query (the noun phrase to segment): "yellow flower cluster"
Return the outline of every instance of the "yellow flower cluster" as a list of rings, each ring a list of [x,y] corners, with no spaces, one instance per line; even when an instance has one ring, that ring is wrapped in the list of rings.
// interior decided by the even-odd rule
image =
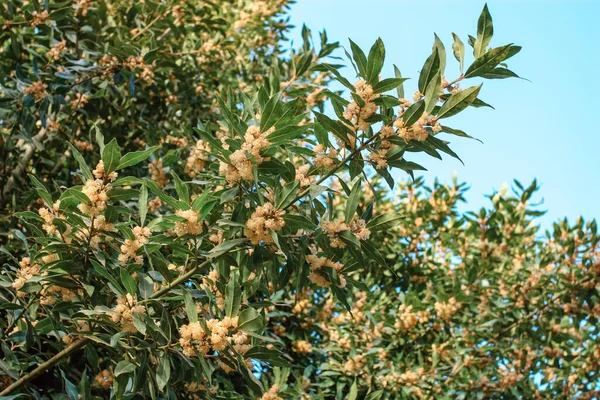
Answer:
[[[46,54],[47,57],[52,60],[58,60],[61,56],[66,50],[66,40],[61,40],[63,41],[59,42],[52,47]]]
[[[38,101],[42,100],[45,96],[48,85],[38,80],[39,81],[35,81],[30,85],[24,88],[23,91],[24,94],[27,95],[29,94],[33,96],[36,101]]]
[[[355,82],[356,93],[366,104],[362,107],[355,101],[349,104],[344,112],[343,116],[360,130],[364,131],[368,130],[371,124],[365,120],[373,116],[377,110],[377,106],[374,102],[374,100],[380,97],[380,94],[375,94],[371,85],[361,78]]]
[[[199,235],[202,231],[202,224],[200,220],[199,222],[200,215],[197,211],[193,210],[177,210],[175,215],[186,219],[186,221],[176,221],[174,229],[175,234],[179,237],[187,234],[192,235]]]
[[[196,143],[195,147],[191,151],[189,156],[186,161],[185,171],[190,177],[194,177],[204,169],[206,161],[208,161],[211,150],[210,145],[204,141],[200,139]]]
[[[435,117],[425,112],[421,116],[412,126],[406,126],[402,117],[405,110],[402,106],[397,118],[394,122],[394,126],[398,129],[398,135],[406,141],[414,140],[421,141],[421,142],[427,140],[429,134],[426,127],[430,127],[433,133],[439,133],[442,129],[441,125],[437,121]]]
[[[127,293],[126,296],[117,299],[117,305],[109,312],[111,319],[114,323],[119,323],[125,332],[136,333],[137,329],[133,323],[133,315],[135,314],[144,313],[146,310],[144,306],[137,304],[137,301],[131,294]]]
[[[45,207],[39,208],[38,213],[44,220],[42,227],[47,234],[50,235],[56,233],[57,229],[53,222],[55,218],[61,218],[58,214],[60,206],[60,199],[53,204],[52,210]]]
[[[71,109],[76,110],[83,109],[88,102],[88,95],[77,92],[74,99],[70,101]]]
[[[95,376],[95,379],[96,383],[104,389],[108,389],[112,386],[114,379],[113,372],[110,370],[105,369],[101,371]]]
[[[383,125],[379,133],[380,143],[379,147],[375,150],[371,151],[368,158],[376,163],[378,169],[382,169],[387,167],[387,160],[386,156],[388,152],[393,145],[389,140],[390,137],[396,135],[396,131],[391,126]]]
[[[73,142],[74,146],[81,152],[91,152],[93,149],[93,145],[83,140],[79,140],[75,139]]]
[[[107,77],[113,72],[120,66],[119,60],[113,55],[106,54],[101,57],[98,64],[102,72],[102,77]]]
[[[262,243],[270,244],[274,242],[270,234],[270,230],[275,231],[279,231],[285,226],[285,222],[282,216],[285,212],[282,210],[276,210],[272,203],[265,203],[264,205],[258,206],[246,223],[246,229],[245,234],[254,245]]]
[[[91,204],[82,203],[78,205],[79,210],[83,213],[91,217],[95,217],[104,211],[106,207],[108,198],[107,192],[110,190],[110,183],[105,184],[103,179],[98,178],[94,180],[88,179],[81,191],[89,198]],[[102,168],[100,170],[98,167],[94,170],[94,174],[98,173],[102,177],[104,172],[104,167],[102,161],[97,165]],[[116,172],[114,176],[116,179]]]
[[[168,178],[167,180],[166,172],[163,167],[162,159],[158,159],[153,161],[148,164],[148,168],[151,175],[151,180],[156,183],[157,187],[161,188],[165,187],[168,183]]]
[[[87,16],[88,10],[93,4],[91,0],[76,0],[76,5],[74,6],[75,10],[75,15]]]
[[[294,351],[298,353],[303,354],[311,353],[313,349],[311,344],[305,340],[299,340],[292,343],[292,347]]]
[[[96,166],[96,167],[92,172],[95,178],[97,179],[101,179],[108,180],[112,182],[113,181],[117,178],[118,174],[117,173],[113,171],[108,174],[106,174],[104,163],[101,159]]]
[[[301,166],[296,168],[295,179],[295,180],[300,182],[301,187],[303,187],[310,186],[315,180],[315,176],[313,175],[309,175],[310,166],[309,164],[305,164]]]
[[[351,230],[355,237],[360,240],[367,240],[370,236],[370,230],[366,226],[366,222],[362,219],[355,218],[347,225],[343,220],[325,221],[321,221],[322,230],[329,236],[331,248],[345,248],[346,245],[339,236],[342,231]]]
[[[332,170],[336,166],[338,154],[336,149],[332,147],[329,148],[329,150],[321,144],[314,147],[315,154],[313,163],[316,168],[321,168],[327,171]]]
[[[134,57],[136,56],[129,56],[123,63],[123,67],[130,69],[132,71],[138,69],[139,71],[136,75],[137,78],[143,80],[148,84],[152,84],[154,79],[154,73],[151,68],[151,65],[146,64],[142,56]]]
[[[17,272],[16,277],[11,286],[17,291],[17,297],[23,297],[27,294],[24,292],[19,291],[25,284],[28,280],[39,274],[40,270],[40,266],[36,264],[32,264],[30,257],[24,257],[19,263],[20,268]]]
[[[345,278],[341,272],[344,267],[342,263],[333,261],[324,257],[320,257],[315,254],[310,255],[306,256],[306,261],[310,264],[311,268],[311,273],[308,277],[310,281],[319,286],[324,287],[328,287],[331,285],[322,274],[317,271],[321,270],[324,267],[329,267],[335,270],[338,274],[340,282],[340,287],[342,288],[346,286],[346,282]]]
[[[306,98],[307,104],[311,107],[313,107],[324,101],[326,98],[326,96],[320,96],[321,94],[324,90],[324,88],[320,87],[321,88],[317,88],[313,91],[307,95],[307,100]]]
[[[378,375],[377,380],[378,384],[385,389],[389,389],[396,392],[402,389],[402,387],[413,387],[413,393],[417,398],[421,398],[423,395],[421,389],[415,386],[425,377],[424,369],[420,367],[412,371],[407,371],[401,374],[397,372],[394,372],[383,375]]]
[[[275,383],[268,391],[264,393],[260,400],[283,400],[283,398],[279,396],[278,397],[279,390],[279,386]]]
[[[188,140],[184,137],[179,137],[171,135],[167,135],[164,139],[160,138],[162,143],[166,143],[177,146],[178,147],[183,148],[188,146]]]
[[[421,311],[417,312],[413,312],[413,305],[406,306],[405,304],[401,304],[398,309],[397,320],[394,326],[397,330],[408,331],[419,323],[425,323],[429,321],[430,314],[428,310]]]
[[[366,362],[365,357],[362,355],[357,355],[347,360],[347,361],[344,365],[344,372],[351,375],[354,375],[358,373],[363,372],[362,370]]]
[[[451,319],[454,314],[463,306],[453,297],[446,302],[436,302],[434,305],[437,317],[447,321]]]
[[[40,12],[34,11],[33,14],[33,18],[31,22],[31,27],[35,29],[38,25],[42,25],[46,24],[50,21],[49,14],[47,10],[44,10]]]
[[[206,333],[199,322],[195,322],[187,325],[183,325],[179,328],[180,336],[179,342],[185,356],[192,357],[198,354],[205,355],[210,351],[210,344]]]
[[[148,243],[148,239],[151,234],[150,230],[146,227],[138,227],[133,228],[134,239],[126,239],[120,247],[121,252],[118,257],[119,261],[123,264],[127,263],[129,260],[133,260],[137,264],[141,264],[143,261],[143,256],[137,254],[138,250],[143,246]]]
[[[53,305],[56,301],[56,297],[52,294],[58,294],[61,298],[63,302],[73,302],[77,297],[77,296],[82,294],[81,289],[77,292],[73,290],[58,286],[54,285],[46,287],[40,292],[40,304],[45,305]]]
[[[189,357],[199,355],[205,355],[211,351],[220,351],[225,350],[229,344],[239,353],[243,355],[251,348],[249,336],[245,332],[237,331],[238,318],[223,317],[223,320],[211,319],[206,321],[206,330],[200,322],[194,322],[180,327],[180,337],[179,342],[182,347],[184,354]],[[226,363],[221,366],[226,367]]]
[[[247,152],[252,156],[259,166],[264,160],[260,153],[264,149],[269,147],[270,143],[266,138],[269,134],[273,132],[275,128],[271,128],[262,134],[258,126],[252,125],[247,129],[241,149],[235,150],[231,155],[229,164],[221,160],[219,169],[221,174],[225,175],[225,178],[230,185],[234,185],[241,180],[253,180],[253,164],[252,160],[248,158]]]

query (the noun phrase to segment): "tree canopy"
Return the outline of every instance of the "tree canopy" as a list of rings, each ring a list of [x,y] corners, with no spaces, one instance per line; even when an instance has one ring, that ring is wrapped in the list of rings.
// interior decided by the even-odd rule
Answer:
[[[379,38],[367,52],[350,40],[347,47],[302,27],[302,44],[290,44],[289,0],[181,1],[77,0],[68,2],[7,0],[0,7],[0,133],[2,273],[0,277],[0,394],[9,398],[30,397],[39,399],[152,398],[239,399],[564,398],[597,396],[600,353],[598,334],[600,257],[596,221],[559,222],[544,237],[535,221],[543,213],[535,203],[536,182],[525,186],[518,182],[491,195],[489,209],[459,212],[467,184],[427,186],[418,173],[426,168],[411,160],[414,153],[456,157],[449,140],[472,138],[453,125],[451,117],[489,105],[479,98],[483,81],[518,77],[505,63],[522,49],[513,43],[491,48],[494,27],[487,5],[479,17],[476,32],[465,44],[454,33],[449,51],[437,35],[421,70],[409,81],[394,64],[394,76],[384,77],[385,45]],[[334,80],[345,90],[332,89]]]

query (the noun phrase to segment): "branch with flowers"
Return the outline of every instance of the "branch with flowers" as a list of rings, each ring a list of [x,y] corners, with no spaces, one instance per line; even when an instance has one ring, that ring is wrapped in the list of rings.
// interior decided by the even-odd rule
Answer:
[[[367,53],[351,41],[347,61],[356,70],[355,84],[342,75],[331,54],[338,46],[321,33],[321,48],[314,47],[311,31],[304,27],[302,48],[286,53],[277,46],[288,26],[282,18],[286,1],[250,2],[229,11],[209,2],[163,5],[139,4],[143,19],[127,1],[106,3],[97,9],[84,0],[75,7],[35,17],[39,36],[33,35],[33,4],[20,4],[27,26],[19,43],[31,50],[43,41],[46,70],[38,75],[39,53],[18,65],[22,51],[0,62],[16,71],[7,93],[24,115],[11,114],[10,129],[26,138],[38,124],[48,135],[27,164],[30,183],[13,188],[8,206],[17,218],[7,226],[6,266],[0,281],[0,307],[3,317],[2,395],[52,393],[84,398],[169,397],[263,399],[304,398],[395,399],[445,395],[505,396],[515,390],[529,399],[537,395],[533,376],[546,373],[549,393],[582,394],[594,381],[593,318],[597,317],[598,240],[593,223],[560,224],[544,241],[536,236],[535,218],[541,214],[529,202],[538,184],[526,188],[516,181],[514,197],[502,192],[491,195],[492,207],[473,213],[456,211],[465,189],[463,184],[425,186],[415,173],[425,168],[409,159],[415,151],[440,159],[442,152],[457,158],[448,136],[471,137],[444,124],[450,117],[483,105],[480,80],[516,77],[505,63],[521,49],[513,44],[490,48],[493,29],[487,6],[480,16],[476,37],[470,38],[474,61],[465,67],[465,44],[454,34],[452,50],[458,64],[458,78],[447,82],[447,49],[436,35],[432,52],[421,69],[411,101],[405,94],[406,78],[394,67],[394,76],[383,78],[386,46],[378,39]],[[96,26],[108,15],[117,22],[75,41],[99,50],[84,57],[65,40],[54,43],[48,32],[63,25]],[[5,163],[11,166],[18,153],[10,146]],[[393,179],[399,170],[410,174],[413,181]],[[333,79],[346,88],[346,93],[331,89]],[[13,13],[9,21],[23,22]],[[569,343],[579,354],[566,351]]]

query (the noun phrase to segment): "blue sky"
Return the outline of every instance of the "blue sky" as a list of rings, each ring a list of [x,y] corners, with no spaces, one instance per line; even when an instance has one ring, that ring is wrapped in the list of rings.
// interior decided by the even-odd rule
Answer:
[[[597,205],[600,197],[600,133],[594,118],[597,98],[600,94],[600,26],[597,19],[600,14],[600,1],[563,1],[491,0],[488,4],[494,23],[493,47],[515,42],[524,49],[509,61],[509,68],[530,81],[514,79],[485,81],[479,97],[496,109],[472,108],[448,120],[447,125],[481,139],[484,143],[447,135],[452,147],[461,157],[465,165],[448,156],[442,162],[431,158],[416,157],[428,170],[424,175],[430,183],[436,176],[443,182],[450,181],[454,171],[471,186],[468,208],[477,208],[488,204],[484,196],[515,178],[526,184],[537,178],[542,187],[536,199],[544,202],[540,208],[549,211],[541,221],[546,228],[554,221],[565,216],[572,221],[580,215],[587,219],[600,218],[600,209]],[[405,76],[413,78],[404,84],[408,94],[414,92],[420,68],[431,51],[434,31],[444,41],[448,54],[446,74],[449,81],[459,75],[458,64],[451,54],[452,31],[459,35],[467,47],[466,67],[473,61],[466,35],[476,35],[477,20],[485,2],[472,0],[301,0],[291,8],[292,21],[297,27],[293,38],[299,40],[299,30],[303,22],[315,32],[325,28],[331,41],[340,41],[347,49],[349,37],[367,51],[379,36],[386,45],[386,62],[382,77],[393,77],[392,64],[396,64]],[[342,73],[349,78],[354,78],[354,71],[347,68]]]

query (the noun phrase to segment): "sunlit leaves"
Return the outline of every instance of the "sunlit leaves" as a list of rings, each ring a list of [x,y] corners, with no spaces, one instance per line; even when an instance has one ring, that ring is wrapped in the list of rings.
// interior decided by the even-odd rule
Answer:
[[[486,3],[483,9],[478,21],[477,28],[478,28],[477,37],[473,46],[474,51],[473,52],[474,57],[477,58],[481,57],[485,53],[490,42],[494,31],[493,26],[492,18],[489,12],[488,8]]]
[[[476,99],[478,95],[482,85],[477,85],[479,86],[474,86],[458,92],[459,93],[452,94],[441,107],[438,113],[438,118],[447,118],[456,114],[468,107]]]
[[[434,47],[432,54],[428,57],[423,66],[420,73],[418,83],[418,88],[421,93],[425,94],[427,86],[430,82],[440,70],[440,57],[439,52],[437,47]]]
[[[506,45],[501,47],[495,48],[490,50],[482,56],[474,61],[464,74],[466,78],[482,76],[494,70],[499,64],[512,56],[512,54],[519,51],[515,48],[519,46]]]
[[[124,155],[120,160],[118,165],[115,170],[121,170],[121,169],[133,166],[141,162],[146,160],[151,154],[158,150],[159,146],[154,146],[142,151],[131,152]]]
[[[458,36],[454,33],[452,33],[452,35],[454,39],[453,46],[452,44],[453,53],[457,61],[459,61],[461,75],[463,73],[464,67],[465,47],[463,43]]]
[[[116,170],[120,163],[121,157],[121,150],[118,144],[116,139],[112,139],[104,148],[102,152],[102,160],[104,164],[104,168],[106,175]]]

